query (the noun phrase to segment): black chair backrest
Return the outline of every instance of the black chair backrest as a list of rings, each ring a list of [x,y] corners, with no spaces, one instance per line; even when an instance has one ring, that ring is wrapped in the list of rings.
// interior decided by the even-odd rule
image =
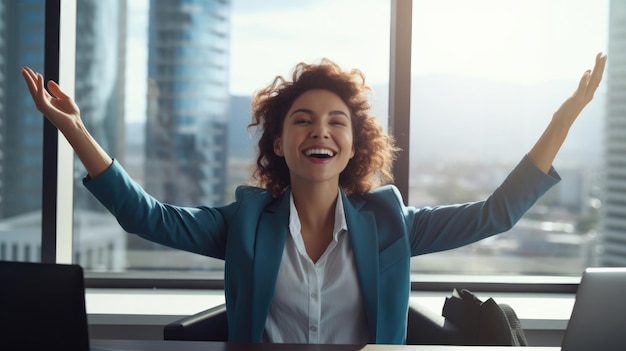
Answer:
[[[228,341],[228,325],[226,313],[226,306],[223,304],[212,308],[167,324],[164,328],[164,340],[208,341]]]
[[[223,304],[167,324],[164,328],[164,340],[211,341],[228,341],[228,324],[226,316],[226,306]],[[432,312],[424,306],[412,301],[409,306],[407,332],[407,344],[458,344],[460,339],[460,332],[459,328],[443,317]]]

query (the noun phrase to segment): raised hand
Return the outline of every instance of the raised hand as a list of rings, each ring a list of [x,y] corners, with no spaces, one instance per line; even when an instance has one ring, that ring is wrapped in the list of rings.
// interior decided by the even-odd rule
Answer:
[[[555,113],[553,117],[558,122],[562,122],[571,125],[575,120],[583,109],[592,99],[601,81],[606,64],[607,56],[601,52],[596,55],[595,65],[593,70],[587,70],[580,79],[578,87],[572,95],[567,99],[563,103]]]
[[[90,134],[85,127],[80,117],[80,111],[73,99],[63,92],[59,86],[54,81],[49,81],[47,85],[50,91],[50,94],[45,88],[43,78],[41,74],[36,73],[31,69],[27,67],[23,67],[21,71],[36,106],[41,113],[57,128],[61,131],[80,159],[92,178],[104,172],[111,164],[113,160],[102,148]]]
[[[80,112],[78,107],[72,99],[62,91],[58,84],[53,81],[49,81],[47,85],[50,93],[45,89],[42,75],[35,72],[28,67],[23,67],[21,71],[28,88],[38,110],[60,130],[63,132],[69,130],[78,123],[80,124]]]
[[[604,53],[597,53],[594,68],[585,72],[580,80],[577,88],[573,94],[568,98],[562,104],[553,115],[550,123],[536,143],[531,149],[528,154],[529,158],[534,162],[537,167],[546,173],[548,173],[552,164],[566,137],[572,125],[585,106],[591,101],[601,81],[606,63],[607,57]]]

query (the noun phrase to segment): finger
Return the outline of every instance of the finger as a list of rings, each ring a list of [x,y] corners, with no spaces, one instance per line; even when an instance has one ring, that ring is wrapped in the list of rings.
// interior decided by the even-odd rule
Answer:
[[[33,71],[25,68],[24,67],[21,71],[28,89],[29,89],[30,92],[32,97],[35,98],[37,95],[36,78],[37,80],[36,76]]]
[[[598,53],[596,57],[596,62],[589,81],[589,86],[595,90],[599,85],[602,79],[606,64],[607,59],[607,55],[602,53]]]
[[[51,80],[49,80],[47,84],[47,86],[50,91],[53,95],[59,99],[65,100],[69,100],[71,98],[66,94],[65,94],[57,83]]]
[[[596,60],[595,65],[593,69],[589,75],[588,82],[586,88],[584,92],[584,97],[587,102],[592,100],[596,91],[599,86],[602,79],[603,74],[606,63],[606,55],[599,52],[596,56]]]
[[[25,66],[20,70],[23,76],[26,80],[35,80],[36,75],[35,74],[29,67]]]
[[[43,77],[41,74],[37,74],[37,99],[36,103],[39,109],[43,112],[43,109],[47,107],[49,103],[50,96],[45,88],[44,89]]]
[[[25,67],[23,73],[27,79],[28,81],[32,82],[34,87],[37,88],[37,78],[38,74],[28,67]]]
[[[25,74],[32,78],[33,79],[35,79],[36,75],[36,74],[31,68],[27,66],[23,66],[21,70],[23,74]]]
[[[589,82],[591,74],[591,70],[586,70],[580,79],[579,82],[578,86],[574,94],[575,95],[586,95],[589,86]]]

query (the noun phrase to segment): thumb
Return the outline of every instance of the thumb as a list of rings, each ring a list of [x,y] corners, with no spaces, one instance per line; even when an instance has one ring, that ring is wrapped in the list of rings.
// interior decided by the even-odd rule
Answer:
[[[68,95],[64,93],[58,84],[52,80],[48,80],[47,87],[52,94],[59,99],[67,100],[71,98]]]

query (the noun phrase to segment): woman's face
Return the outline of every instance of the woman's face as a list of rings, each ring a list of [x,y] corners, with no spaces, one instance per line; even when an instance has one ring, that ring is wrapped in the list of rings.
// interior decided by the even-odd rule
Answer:
[[[329,91],[320,89],[315,89],[304,92],[296,99],[288,111],[283,123],[282,135],[274,140],[274,151],[277,156],[284,157],[290,172],[292,187],[296,181],[304,184],[324,182],[331,182],[331,185],[338,186],[339,182],[339,175],[345,168],[349,161],[354,155],[352,123],[349,109],[339,96]]]

